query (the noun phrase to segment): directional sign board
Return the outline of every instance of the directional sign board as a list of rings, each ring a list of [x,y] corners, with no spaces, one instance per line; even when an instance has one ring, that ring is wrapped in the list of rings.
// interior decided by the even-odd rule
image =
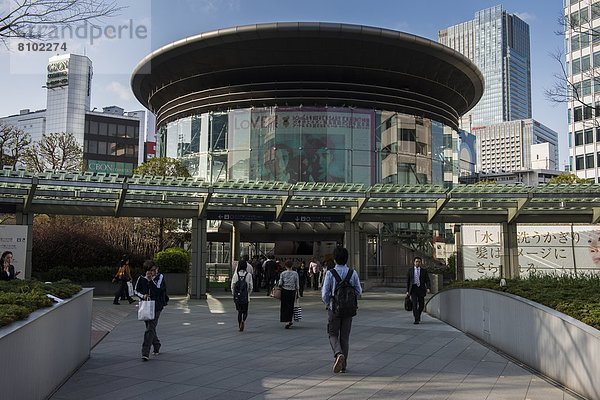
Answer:
[[[207,219],[210,220],[238,221],[274,221],[275,216],[274,212],[266,211],[243,212],[235,211],[213,211],[209,210],[207,213]]]
[[[292,213],[285,212],[280,220],[283,222],[323,222],[327,223],[340,222],[345,222],[346,214],[330,214],[308,213]]]

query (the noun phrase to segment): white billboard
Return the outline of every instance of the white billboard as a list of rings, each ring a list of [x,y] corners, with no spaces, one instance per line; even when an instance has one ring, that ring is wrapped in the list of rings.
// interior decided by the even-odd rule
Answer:
[[[518,224],[517,229],[517,250],[520,275],[525,278],[531,273],[552,273],[561,275],[575,273],[600,273],[600,225],[538,225]],[[465,279],[477,279],[483,277],[499,277],[503,261],[502,234],[501,225],[489,225],[462,225],[462,242]]]
[[[25,271],[27,248],[27,226],[13,225],[0,225],[0,253],[4,253],[5,251],[9,251],[13,253],[13,264],[15,268],[15,273],[22,272],[17,277],[24,280]]]

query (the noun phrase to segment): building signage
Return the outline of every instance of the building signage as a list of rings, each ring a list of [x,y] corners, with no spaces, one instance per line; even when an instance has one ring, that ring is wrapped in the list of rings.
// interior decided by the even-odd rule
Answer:
[[[330,214],[308,213],[284,213],[281,219],[282,222],[323,222],[327,223],[340,222],[345,222],[346,214]]]
[[[68,85],[68,81],[69,59],[64,59],[66,60],[62,60],[49,63],[47,69],[47,79],[46,88],[54,88]]]
[[[212,220],[237,221],[274,221],[275,213],[267,211],[263,212],[259,211],[251,212],[241,212],[237,211],[233,212],[223,211],[207,211],[207,219]]]
[[[134,165],[130,163],[116,162],[106,161],[92,160],[88,160],[88,171],[96,172],[111,173],[116,173],[120,175],[132,175],[133,171]]]

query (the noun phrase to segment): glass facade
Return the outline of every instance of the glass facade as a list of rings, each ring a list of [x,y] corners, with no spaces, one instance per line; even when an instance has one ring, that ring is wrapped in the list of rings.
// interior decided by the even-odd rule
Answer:
[[[140,121],[133,118],[129,119],[91,114],[85,114],[85,137],[83,149],[84,153],[84,168],[89,171],[111,173],[117,173],[121,175],[131,175],[138,162],[140,127]]]
[[[266,107],[234,110],[226,112],[193,115],[159,126],[157,151],[160,156],[178,158],[187,166],[192,175],[211,182],[221,180],[307,182],[349,182],[370,185],[377,183],[412,184],[450,184],[458,182],[459,163],[456,157],[458,150],[452,148],[458,137],[457,132],[433,120],[392,112],[340,107]]]
[[[483,96],[473,110],[463,116],[460,121],[460,126],[467,130],[500,122],[531,118],[531,70],[529,25],[514,15],[506,12],[500,5],[479,11],[475,15],[475,19],[439,31],[439,42],[460,52],[474,62],[485,77],[485,90]]]

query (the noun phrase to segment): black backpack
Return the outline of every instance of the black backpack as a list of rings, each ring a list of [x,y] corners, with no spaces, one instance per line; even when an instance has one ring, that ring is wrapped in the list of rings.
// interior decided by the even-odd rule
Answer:
[[[350,283],[350,279],[354,271],[350,268],[343,281],[335,269],[330,270],[336,281],[336,285],[333,296],[332,309],[334,316],[343,318],[348,317],[352,317],[356,315],[358,306],[357,303],[357,297],[354,286]]]
[[[246,275],[242,277],[237,271],[238,279],[234,286],[234,302],[237,304],[244,304],[248,303],[248,285],[246,281]]]

